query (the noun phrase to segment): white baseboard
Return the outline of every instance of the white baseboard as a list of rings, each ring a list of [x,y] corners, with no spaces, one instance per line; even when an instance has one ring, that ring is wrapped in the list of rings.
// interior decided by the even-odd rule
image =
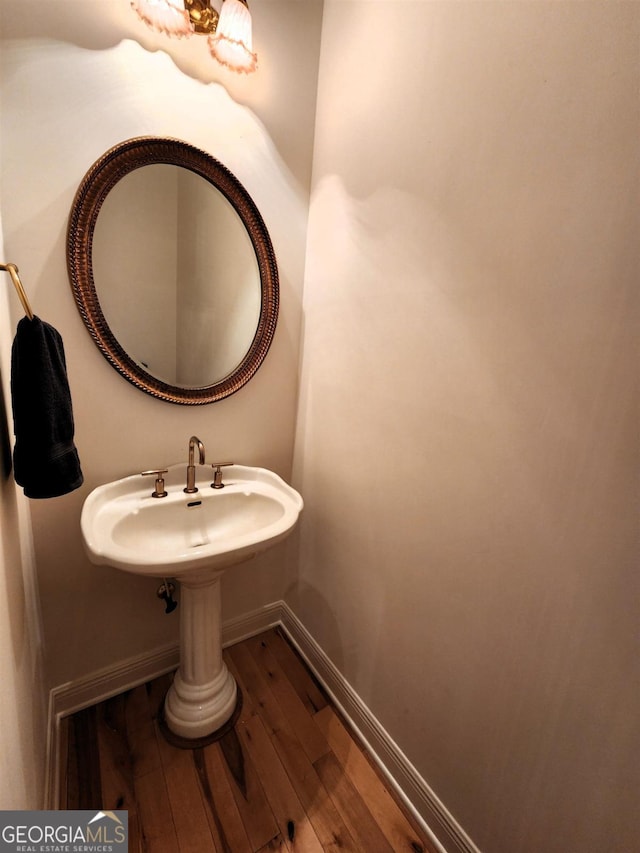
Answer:
[[[45,809],[57,809],[60,799],[60,741],[59,732],[61,719],[72,714],[155,678],[176,668],[179,662],[179,650],[177,644],[172,644],[154,651],[138,655],[97,671],[89,675],[53,688],[49,694],[47,775],[45,793]]]
[[[285,602],[281,602],[281,624],[291,641],[330,696],[334,703],[377,764],[385,777],[427,835],[432,839],[434,847],[442,853],[481,853],[478,849],[376,718],[293,612]]]
[[[418,772],[285,602],[279,601],[223,623],[223,645],[228,646],[275,626],[281,626],[357,736],[364,744],[393,788],[441,853],[481,853]],[[57,809],[59,801],[59,776],[60,758],[59,723],[62,718],[160,676],[176,668],[179,662],[178,646],[174,644],[136,656],[79,679],[54,688],[50,693],[46,808]]]

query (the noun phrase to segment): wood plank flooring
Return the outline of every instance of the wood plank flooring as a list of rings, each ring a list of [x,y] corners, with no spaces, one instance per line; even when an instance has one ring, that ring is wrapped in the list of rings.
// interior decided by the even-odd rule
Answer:
[[[162,737],[156,717],[172,676],[162,677],[62,720],[61,732],[62,754],[68,757],[61,770],[61,809],[128,809],[130,853],[259,853],[276,850],[303,853],[350,851],[365,853],[434,853],[433,848],[401,806],[280,629],[275,628],[224,650],[225,659],[243,692],[244,706],[235,728],[214,744],[193,751],[174,748]]]

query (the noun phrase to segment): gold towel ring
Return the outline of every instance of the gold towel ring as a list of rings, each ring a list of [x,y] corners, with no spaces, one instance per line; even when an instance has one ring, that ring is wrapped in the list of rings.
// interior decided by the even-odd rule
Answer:
[[[0,269],[9,272],[11,278],[27,317],[31,320],[33,320],[34,315],[27,296],[19,276],[18,267],[12,263],[5,264],[0,264]]]

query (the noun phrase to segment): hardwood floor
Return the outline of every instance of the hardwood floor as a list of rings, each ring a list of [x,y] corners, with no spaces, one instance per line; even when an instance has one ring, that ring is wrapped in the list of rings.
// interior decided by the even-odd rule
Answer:
[[[244,705],[236,727],[217,742],[201,749],[185,750],[170,746],[159,731],[157,713],[172,676],[162,677],[62,720],[61,744],[68,757],[62,770],[60,808],[129,810],[130,851],[150,853],[255,853],[274,850],[314,853],[318,851],[360,851],[364,853],[434,853],[430,845],[389,790],[375,767],[355,742],[328,699],[280,630],[274,629],[225,649],[225,659],[243,691]]]

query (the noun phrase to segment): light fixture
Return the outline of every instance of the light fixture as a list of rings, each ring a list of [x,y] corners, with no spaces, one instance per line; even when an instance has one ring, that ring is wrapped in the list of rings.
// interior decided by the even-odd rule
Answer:
[[[189,37],[194,34],[207,35],[211,55],[224,66],[238,72],[249,73],[257,68],[257,56],[252,50],[251,17],[246,0],[222,0],[222,7],[219,14],[210,4],[209,0],[131,0],[131,6],[145,24],[155,31],[178,38]]]
[[[223,0],[222,6],[217,27],[214,34],[209,35],[208,41],[211,53],[220,63],[234,70],[249,73],[256,69],[257,61],[256,54],[252,52],[252,37],[251,16],[245,0]]]

